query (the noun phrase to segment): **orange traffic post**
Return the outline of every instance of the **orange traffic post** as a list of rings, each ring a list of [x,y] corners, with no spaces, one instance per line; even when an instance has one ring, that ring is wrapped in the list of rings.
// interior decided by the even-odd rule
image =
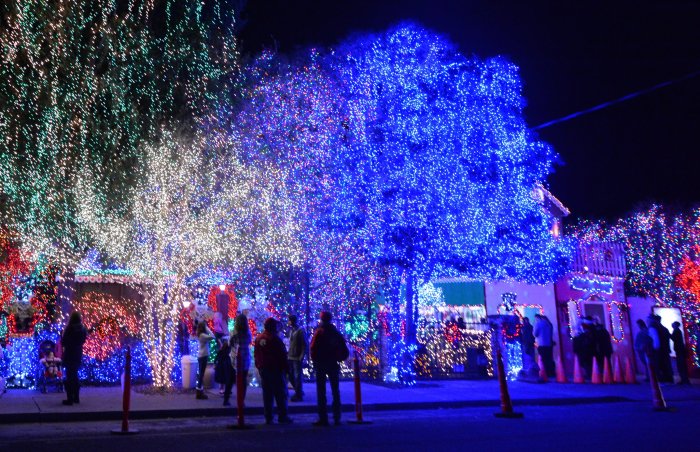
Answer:
[[[544,383],[548,382],[548,376],[546,370],[544,366],[543,360],[541,355],[538,355],[538,356],[539,378],[541,382],[545,382]]]
[[[613,368],[614,370],[613,375],[613,379],[614,383],[625,383],[625,379],[624,378],[621,364],[619,355],[616,355],[614,360],[614,364]]]
[[[650,355],[648,353],[647,358],[649,377],[652,393],[652,406],[654,411],[671,411],[667,405],[664,399],[656,374],[656,370]]]
[[[568,383],[563,366],[562,360],[558,359],[556,363],[556,382],[559,383]]]
[[[604,384],[612,384],[613,382],[613,377],[610,364],[610,361],[608,357],[604,357],[603,360],[604,360],[603,381]]]
[[[246,430],[253,429],[253,426],[245,423],[244,409],[245,409],[244,401],[245,397],[245,388],[247,384],[243,374],[242,355],[244,347],[239,345],[236,360],[236,396],[237,418],[237,423],[228,426],[228,428],[238,430]],[[246,345],[246,352],[248,352]]]
[[[354,424],[370,424],[371,422],[363,419],[362,402],[361,390],[360,369],[360,365],[358,357],[357,351],[354,351],[353,365],[354,375],[355,408],[356,416],[356,420],[352,421],[349,421],[349,423]]]
[[[632,367],[632,363],[631,359],[627,358],[626,357],[625,363],[626,361],[625,370],[625,376],[624,376],[626,385],[627,384],[637,384],[636,375]]]
[[[596,384],[602,384],[602,381],[600,372],[597,359],[598,358],[594,357],[592,363],[592,368],[591,383]]]
[[[501,418],[522,418],[524,417],[523,413],[515,412],[514,413],[507,386],[502,355],[500,350],[497,351],[497,367],[500,390],[501,412],[494,413],[495,416]]]
[[[122,424],[121,429],[116,429],[112,430],[112,434],[120,434],[125,435],[138,433],[138,430],[130,429],[128,420],[130,407],[131,379],[131,349],[127,345],[125,359],[125,366],[123,376],[123,398],[122,409],[123,407]]]
[[[574,366],[574,374],[573,383],[578,383],[576,384],[585,383],[585,379],[581,370],[580,364],[577,355],[575,355]]]

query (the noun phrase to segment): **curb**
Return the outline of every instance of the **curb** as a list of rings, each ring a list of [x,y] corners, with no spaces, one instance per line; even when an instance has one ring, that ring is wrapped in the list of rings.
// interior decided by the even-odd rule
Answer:
[[[73,422],[122,420],[122,411],[99,411],[101,412],[45,413],[30,413],[0,414],[0,424]],[[424,410],[487,407],[498,407],[500,402],[496,400],[471,400],[467,401],[456,401],[401,403],[380,403],[363,405],[363,411],[377,411]],[[235,416],[236,412],[235,408],[202,408],[175,410],[145,410],[133,411],[129,413],[129,420],[140,420],[178,418],[215,417]],[[557,406],[630,402],[635,400],[626,397],[616,396],[595,397],[531,399],[512,400],[514,404],[520,406]],[[289,405],[289,414],[312,414],[317,412],[316,405],[307,405],[301,406]],[[245,416],[263,416],[263,407],[248,407],[245,411]],[[344,413],[354,413],[354,404],[343,404],[341,408]]]

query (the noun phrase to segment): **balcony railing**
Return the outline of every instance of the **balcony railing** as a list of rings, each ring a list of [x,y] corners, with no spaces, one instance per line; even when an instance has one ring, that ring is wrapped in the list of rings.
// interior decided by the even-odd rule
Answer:
[[[577,272],[588,272],[599,275],[624,278],[626,274],[625,255],[624,248],[621,244],[615,243],[595,243],[591,244],[580,244],[575,252],[573,266],[573,270]]]

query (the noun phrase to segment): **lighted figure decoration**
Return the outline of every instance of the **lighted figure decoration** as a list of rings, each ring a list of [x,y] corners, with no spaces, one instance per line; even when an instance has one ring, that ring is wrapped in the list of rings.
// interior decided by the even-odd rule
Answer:
[[[210,290],[207,299],[207,304],[210,309],[215,312],[220,311],[219,306],[217,306],[217,301],[222,294],[227,297],[226,304],[226,312],[227,324],[231,324],[231,321],[234,320],[238,312],[238,302],[234,288],[234,286],[229,284],[229,285],[221,285],[213,286]],[[212,323],[209,328],[213,328]],[[220,287],[223,286],[223,291]]]
[[[144,160],[136,175],[136,187],[127,203],[114,211],[97,192],[92,190],[94,174],[82,174],[76,185],[80,193],[78,219],[90,232],[106,259],[132,271],[133,275],[125,280],[144,297],[139,307],[139,317],[143,319],[140,335],[151,367],[154,386],[171,387],[178,319],[185,301],[192,301],[187,279],[201,269],[225,264],[240,268],[248,266],[262,258],[295,261],[300,253],[293,239],[297,235],[293,215],[284,215],[289,210],[290,200],[275,179],[276,173],[272,168],[258,169],[244,165],[233,156],[206,158],[207,143],[201,136],[188,138],[164,131],[162,141],[146,147]]]
[[[8,237],[4,234],[0,234],[0,310],[5,310],[14,296],[14,291],[16,287],[20,285],[22,280],[30,273],[34,266],[24,257],[18,247],[12,245]]]
[[[131,171],[141,152],[142,143],[157,137],[164,122],[176,117],[184,122],[201,116],[228,94],[237,70],[232,8],[220,0],[183,0],[115,2],[111,0],[97,0],[86,2],[31,0],[7,0],[1,9],[0,52],[0,98],[5,99],[0,108],[0,187],[5,198],[2,205],[3,223],[20,234],[23,248],[31,252],[51,254],[52,263],[75,264],[88,241],[83,228],[76,220],[75,193],[67,189],[75,176],[86,170],[95,172],[95,190],[116,203],[126,198],[123,188],[132,185]]]
[[[648,209],[609,224],[602,222],[583,222],[574,228],[572,232],[582,243],[594,243],[599,241],[616,242],[623,244],[625,249],[625,259],[628,272],[625,282],[628,292],[656,299],[660,305],[680,308],[687,332],[695,366],[700,368],[700,356],[698,356],[698,336],[700,332],[700,306],[693,294],[694,266],[693,262],[697,262],[697,250],[700,245],[700,210],[697,209],[687,214],[666,215],[662,206],[653,205]]]
[[[517,294],[510,292],[506,292],[502,294],[502,303],[499,307],[499,312],[502,307],[506,313],[512,313],[514,309],[516,304]]]
[[[36,328],[42,321],[50,320],[48,316],[53,314],[55,310],[55,280],[56,272],[54,268],[48,266],[43,262],[30,261],[28,256],[13,245],[7,236],[3,234],[0,238],[0,245],[2,252],[2,259],[0,263],[0,315],[3,319],[3,326],[0,330],[0,338],[8,339],[33,336]]]

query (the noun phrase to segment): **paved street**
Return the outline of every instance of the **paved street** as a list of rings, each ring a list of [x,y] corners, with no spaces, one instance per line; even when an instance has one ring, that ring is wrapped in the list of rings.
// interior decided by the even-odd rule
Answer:
[[[261,426],[261,417],[250,419],[257,426],[251,431],[233,431],[225,428],[233,419],[215,418],[148,420],[133,422],[131,426],[141,430],[137,435],[125,437],[110,435],[109,430],[119,425],[114,422],[96,422],[4,425],[0,429],[0,444],[2,450],[43,451],[119,451],[238,450],[453,450],[587,451],[628,450],[638,451],[671,450],[698,450],[694,433],[700,423],[700,402],[675,402],[676,412],[653,412],[645,402],[618,403],[565,406],[528,406],[518,410],[524,413],[524,419],[498,419],[493,416],[495,409],[483,407],[453,409],[381,412],[367,414],[373,423],[369,425],[342,425],[338,427],[318,428],[311,426],[314,416],[310,414],[296,415],[292,426]]]
[[[509,387],[516,411],[524,413],[525,419],[496,419],[493,414],[499,410],[497,381],[452,380],[422,383],[414,387],[398,389],[376,384],[363,384],[365,417],[374,423],[367,425],[346,424],[325,429],[314,428],[314,384],[306,384],[307,398],[302,404],[290,404],[290,410],[295,421],[291,426],[263,426],[260,388],[251,388],[247,400],[246,421],[255,427],[249,431],[232,431],[225,427],[234,423],[235,409],[221,407],[221,397],[213,390],[208,401],[197,401],[192,394],[148,395],[135,392],[131,427],[141,431],[136,436],[113,436],[109,431],[120,427],[120,393],[117,387],[86,387],[80,406],[66,407],[59,402],[65,396],[59,393],[41,394],[36,391],[10,390],[0,400],[0,451],[137,451],[222,450],[235,449],[258,450],[511,450],[539,452],[543,450],[635,450],[699,450],[692,434],[700,423],[700,386],[664,385],[662,391],[673,412],[653,412],[649,385],[535,384],[511,382]],[[345,420],[354,419],[352,382],[342,382],[341,388]]]
[[[28,390],[10,390],[0,398],[0,423],[85,421],[90,420],[121,420],[122,397],[120,387],[85,387],[81,393],[81,405],[66,407],[60,403],[66,394],[53,392],[46,394]],[[421,382],[414,387],[398,389],[381,385],[366,383],[362,385],[363,404],[368,411],[476,407],[497,407],[499,402],[498,382],[494,380],[444,380],[428,382]],[[555,383],[537,384],[518,382],[509,382],[510,394],[516,406],[547,405],[567,405],[616,401],[641,401],[650,406],[651,391],[648,383],[625,385],[559,384]],[[210,400],[195,400],[194,392],[151,395],[136,392],[132,393],[132,419],[189,418],[201,416],[232,416],[235,408],[222,406],[222,398],[215,389],[209,392]],[[664,397],[670,401],[700,401],[700,384],[689,386],[670,385],[663,387]],[[315,411],[315,387],[313,383],[305,383],[306,397],[302,403],[290,403],[291,414],[308,413]],[[262,415],[262,400],[260,388],[250,388],[246,400],[246,416]],[[353,412],[354,395],[353,383],[345,380],[341,385],[341,399],[346,412]]]

